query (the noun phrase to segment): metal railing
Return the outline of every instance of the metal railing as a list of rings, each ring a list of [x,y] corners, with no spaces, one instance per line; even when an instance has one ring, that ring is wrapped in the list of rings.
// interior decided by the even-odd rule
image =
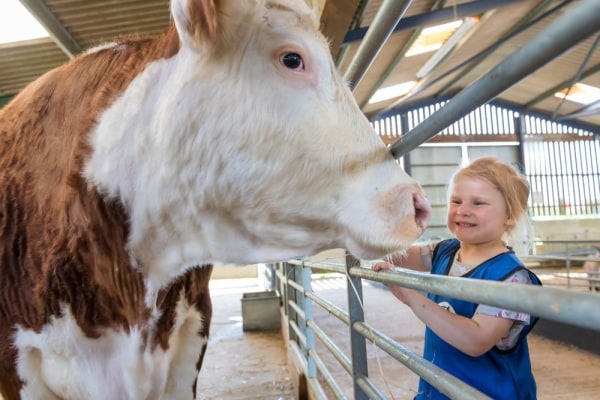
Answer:
[[[362,295],[362,280],[399,284],[405,287],[448,296],[473,302],[526,312],[539,317],[590,329],[600,332],[600,299],[597,294],[554,288],[433,275],[402,269],[391,272],[374,272],[360,264],[359,260],[348,257],[345,263],[319,262],[296,260],[276,264],[277,283],[282,296],[285,322],[288,326],[290,349],[303,369],[312,392],[318,399],[327,399],[326,390],[338,399],[345,398],[343,391],[323,361],[323,355],[316,351],[317,339],[352,378],[354,399],[387,399],[382,391],[370,378],[365,344],[369,341],[452,399],[488,399],[485,395],[393,340],[377,329],[365,322]],[[312,269],[343,274],[347,280],[347,309],[342,309],[313,292],[311,283]],[[334,339],[326,334],[313,318],[313,306],[319,306],[348,327],[351,346],[351,356],[344,354]],[[326,389],[321,384],[321,380],[328,384]]]
[[[600,286],[600,280],[597,274],[586,271],[583,267],[584,262],[596,262],[600,271],[600,240],[537,240],[533,254],[521,258],[527,263],[536,265],[536,269],[541,273],[552,277],[545,279],[545,285],[550,286],[565,287],[572,290],[587,289],[591,290],[594,286]]]

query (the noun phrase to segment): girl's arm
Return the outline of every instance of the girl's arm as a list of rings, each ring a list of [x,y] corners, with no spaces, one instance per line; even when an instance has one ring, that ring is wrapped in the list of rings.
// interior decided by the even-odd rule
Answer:
[[[446,310],[416,291],[395,285],[388,285],[395,296],[410,307],[417,317],[442,339],[465,354],[475,357],[483,354],[492,349],[501,338],[507,335],[514,321],[508,319],[487,315],[477,314],[470,318],[463,317]]]
[[[378,263],[372,266],[373,271],[389,270],[393,270],[394,266],[397,266],[418,271],[429,272],[431,268],[431,263],[430,265],[432,246],[430,245],[425,245],[423,246],[414,246],[405,251],[405,252],[393,254],[387,258],[387,262]],[[425,263],[427,259],[430,263]]]

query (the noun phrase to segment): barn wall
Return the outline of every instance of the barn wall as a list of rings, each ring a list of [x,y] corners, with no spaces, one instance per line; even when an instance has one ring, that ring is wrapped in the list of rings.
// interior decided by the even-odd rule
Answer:
[[[447,187],[455,171],[470,160],[485,156],[494,156],[518,167],[518,148],[515,144],[493,143],[480,144],[474,143],[461,143],[452,145],[424,145],[412,151],[410,155],[411,174],[423,187],[432,205],[432,215],[430,226],[423,237],[426,241],[450,237],[450,233],[446,226],[446,205]]]
[[[432,204],[433,213],[430,226],[422,239],[433,240],[449,237],[450,233],[446,227],[446,198],[447,186],[454,172],[461,166],[476,158],[484,156],[495,156],[513,165],[526,174],[532,186],[530,213],[536,229],[536,237],[545,240],[591,240],[600,238],[600,190],[598,186],[600,174],[597,158],[600,153],[600,142],[596,133],[586,130],[581,127],[557,123],[533,114],[519,113],[500,103],[484,105],[473,111],[406,155],[398,161],[423,187]],[[397,111],[372,122],[383,142],[390,145],[421,123],[442,106],[442,102]]]
[[[463,157],[469,160],[484,156],[495,156],[518,167],[518,146],[507,144],[488,145],[466,144],[447,146],[426,145],[411,151],[411,174],[423,187],[432,205],[433,212],[430,226],[423,239],[445,238],[451,236],[446,227],[446,204],[447,186],[454,172],[460,167]],[[547,240],[592,240],[600,238],[600,215],[596,218],[533,218],[536,238]]]

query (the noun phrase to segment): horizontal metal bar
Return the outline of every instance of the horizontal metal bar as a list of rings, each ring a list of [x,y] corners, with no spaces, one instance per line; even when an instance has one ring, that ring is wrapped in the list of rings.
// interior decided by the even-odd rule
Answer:
[[[596,0],[580,0],[568,8],[540,33],[510,55],[495,67],[479,79],[456,95],[452,99],[423,122],[410,131],[401,139],[391,145],[390,151],[394,158],[398,159],[435,135],[479,106],[486,103],[527,76],[557,57],[564,52],[596,32],[600,29],[597,19],[600,14],[600,2]]]
[[[465,300],[480,304],[484,304],[519,311],[523,311],[541,318],[545,318],[595,330],[600,331],[600,314],[599,299],[597,295],[589,293],[579,293],[562,289],[528,285],[521,285],[502,282],[434,275],[398,268],[393,272],[375,272],[363,267],[352,267],[350,271],[350,275],[385,283],[390,282],[406,287]]]
[[[338,307],[330,302],[318,296],[312,292],[306,292],[305,296],[311,299],[315,303],[319,305],[325,310],[336,317],[348,326],[350,323],[350,318],[347,312]]]
[[[379,390],[377,388],[367,377],[363,376],[356,378],[357,383],[359,386],[368,397],[370,399],[376,399],[385,400],[386,396]]]
[[[325,393],[318,379],[314,378],[310,378],[309,380],[308,378],[308,385],[311,387],[316,400],[329,400],[328,396]]]
[[[449,397],[456,400],[473,400],[490,399],[488,397],[435,365],[395,342],[390,338],[377,330],[361,322],[357,322],[353,324],[353,329],[375,344],[385,352],[393,357]]]
[[[292,300],[288,300],[288,304],[290,308],[292,308],[303,321],[307,320],[306,319],[305,313],[303,309],[296,303]]]
[[[289,325],[296,335],[302,346],[305,348],[307,347],[307,341],[305,336],[302,332],[297,324],[292,320],[293,321],[289,321]]]
[[[300,366],[302,370],[306,372],[308,371],[308,367],[306,359],[303,354],[297,343],[294,341],[290,341],[289,344],[289,348],[294,357],[295,360],[299,361],[301,365]]]
[[[343,352],[327,335],[314,321],[309,321],[308,326],[314,331],[315,335],[319,338],[322,343],[336,359],[345,370],[350,374],[352,374],[352,367],[350,359],[346,356]]]
[[[345,398],[344,394],[342,390],[337,383],[335,379],[330,372],[325,364],[315,351],[309,351],[309,355],[314,361],[319,371],[324,379],[328,385],[331,391],[333,391],[336,398],[341,399]]]
[[[289,279],[288,278],[287,284],[301,293],[304,292],[304,287],[296,282],[296,281]]]

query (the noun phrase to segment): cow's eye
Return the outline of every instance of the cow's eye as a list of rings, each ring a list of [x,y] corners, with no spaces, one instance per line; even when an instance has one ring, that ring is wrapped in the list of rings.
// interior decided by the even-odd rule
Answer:
[[[290,52],[291,53],[286,53],[281,56],[280,60],[282,64],[286,67],[290,69],[297,70],[302,70],[304,67],[303,59],[302,58],[298,53]]]

